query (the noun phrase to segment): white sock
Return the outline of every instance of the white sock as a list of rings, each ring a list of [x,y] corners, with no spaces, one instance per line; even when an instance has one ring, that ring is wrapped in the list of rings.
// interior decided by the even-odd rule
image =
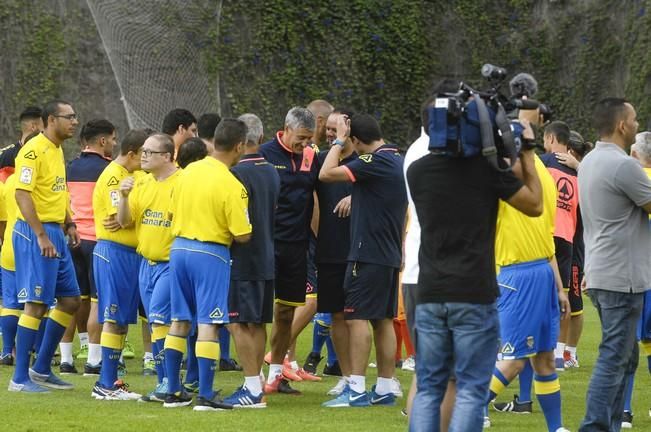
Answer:
[[[73,351],[73,344],[71,343],[65,343],[61,342],[59,345],[60,349],[61,359],[61,363],[65,363],[72,364],[74,362],[72,353]]]
[[[253,376],[251,377],[245,377],[245,387],[255,396],[259,396],[262,392],[262,388],[260,378],[260,376]]]
[[[567,345],[566,348],[566,349],[570,354],[572,358],[576,359],[576,355],[577,347],[575,347]]]
[[[101,361],[101,345],[99,344],[89,343],[88,346],[88,356],[87,363],[93,366],[97,366]]]
[[[349,385],[351,389],[352,390],[358,393],[362,393],[366,391],[365,380],[365,376],[353,375],[351,375],[349,379]]]
[[[558,358],[563,358],[563,354],[565,349],[565,343],[559,342],[557,342],[556,347],[555,351],[554,349],[555,357]]]
[[[149,352],[145,352],[143,357],[143,361],[152,360],[154,360],[153,353]]]
[[[272,384],[275,380],[277,376],[282,374],[282,370],[283,366],[280,364],[270,364],[269,367],[269,373],[267,379],[267,384]]]
[[[89,339],[88,332],[87,332],[78,333],[78,334],[80,345],[80,347],[88,346],[89,342]]]
[[[379,396],[385,395],[389,393],[392,393],[392,387],[393,383],[391,378],[386,378],[378,377],[377,380],[375,391]]]
[[[291,361],[290,364],[291,369],[295,371],[299,369],[299,367],[297,361]]]

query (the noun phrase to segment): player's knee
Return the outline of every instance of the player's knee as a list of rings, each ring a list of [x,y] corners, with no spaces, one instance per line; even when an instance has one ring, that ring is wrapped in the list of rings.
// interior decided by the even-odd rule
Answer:
[[[81,298],[78,296],[74,297],[61,297],[57,299],[57,308],[69,314],[73,314],[80,308],[81,304]]]
[[[279,303],[277,303],[274,310],[274,319],[278,322],[280,322],[291,325],[293,320],[294,312],[294,307],[289,306]]]

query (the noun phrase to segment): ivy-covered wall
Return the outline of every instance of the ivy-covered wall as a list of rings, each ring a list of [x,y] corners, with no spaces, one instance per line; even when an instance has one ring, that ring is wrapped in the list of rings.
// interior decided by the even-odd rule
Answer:
[[[333,0],[326,2],[296,2],[292,0],[194,0],[184,1],[160,0],[155,3],[163,15],[181,7],[197,9],[202,23],[189,25],[186,32],[195,34],[200,44],[200,60],[214,92],[219,90],[222,115],[236,115],[249,111],[261,115],[268,135],[281,126],[287,108],[321,98],[377,116],[388,139],[404,147],[419,133],[419,106],[433,82],[444,77],[452,77],[482,86],[479,69],[486,62],[504,66],[512,73],[528,71],[539,80],[539,98],[553,107],[557,117],[594,140],[590,125],[591,107],[598,99],[610,95],[627,96],[637,108],[642,130],[651,127],[651,0],[584,0],[562,1],[538,0],[444,0]],[[0,12],[0,25],[6,30],[0,41],[0,71],[0,137],[5,143],[16,138],[16,117],[23,106],[57,96],[73,100],[83,120],[104,115],[118,124],[121,131],[127,128],[119,92],[85,0],[47,0],[45,9],[44,1],[4,0]],[[135,0],[151,7],[152,1]],[[185,25],[176,19],[174,25]]]

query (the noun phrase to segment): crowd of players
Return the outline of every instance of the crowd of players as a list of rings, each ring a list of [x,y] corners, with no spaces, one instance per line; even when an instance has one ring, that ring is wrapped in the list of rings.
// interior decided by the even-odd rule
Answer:
[[[83,375],[98,376],[90,394],[97,400],[136,400],[161,403],[168,408],[192,405],[197,411],[266,407],[266,394],[299,394],[290,381],[316,381],[322,345],[329,344],[325,373],[341,377],[324,407],[394,406],[401,391],[395,379],[397,337],[417,341],[416,304],[491,299],[491,285],[446,291],[427,259],[433,251],[421,241],[441,217],[423,218],[440,211],[442,197],[427,189],[427,179],[443,173],[431,170],[427,114],[430,99],[423,105],[421,135],[402,156],[398,148],[384,142],[378,122],[371,116],[335,108],[322,99],[288,111],[282,130],[266,143],[262,122],[252,113],[228,120],[211,113],[197,119],[185,109],[172,110],[164,119],[161,130],[130,130],[117,145],[116,128],[107,120],[92,120],[80,127],[81,154],[65,166],[62,143],[76,135],[77,115],[71,103],[55,100],[21,114],[22,139],[0,152],[0,218],[6,226],[1,254],[3,305],[0,322],[3,330],[2,364],[16,364],[8,390],[37,393],[74,388],[52,372],[52,360],[61,342],[61,373],[76,373],[71,356],[75,322],[87,322],[87,333],[80,330],[80,339],[88,354]],[[521,113],[525,122],[543,128],[544,154],[523,156],[519,171],[523,184],[502,184],[495,237],[495,257],[476,264],[499,266],[498,322],[485,321],[486,328],[500,334],[501,345],[486,398],[500,412],[532,413],[532,385],[550,431],[562,430],[560,386],[556,371],[580,367],[577,348],[583,325],[581,286],[584,256],[577,168],[593,146],[560,120],[545,124],[536,110]],[[128,325],[135,323],[141,303],[158,384],[144,396],[133,391],[119,378]],[[419,384],[411,430],[445,429],[455,397],[455,377]],[[232,335],[244,375],[243,385],[225,399],[213,391],[214,376],[225,325]],[[446,385],[446,400],[432,427],[419,421],[427,404],[422,385]],[[418,340],[416,370],[429,377],[432,363],[458,361],[460,353],[445,353]],[[296,338],[315,315],[314,345],[303,368],[295,359]],[[651,138],[640,133],[632,152],[651,175]],[[373,339],[376,348],[377,382],[369,388],[365,378]],[[493,401],[519,375],[520,393],[510,402]],[[629,373],[623,426],[632,426],[631,397],[634,368]],[[410,332],[403,332],[395,321],[400,296]],[[650,319],[642,318],[639,337],[651,354],[644,327]],[[271,324],[270,352],[266,354],[267,324]],[[406,412],[416,392],[415,376]],[[477,230],[466,235],[477,239],[485,234]],[[452,187],[444,199],[456,199]],[[263,363],[270,364],[265,379]],[[181,368],[188,369],[183,383]],[[491,426],[486,414],[483,427]]]

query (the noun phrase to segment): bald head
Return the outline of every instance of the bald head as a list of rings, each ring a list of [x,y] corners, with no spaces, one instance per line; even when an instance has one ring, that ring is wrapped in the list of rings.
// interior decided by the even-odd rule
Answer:
[[[326,142],[326,125],[329,115],[334,111],[334,107],[328,102],[324,100],[318,99],[309,103],[306,108],[313,114],[316,120],[316,126],[313,139],[314,143],[320,146],[327,144]]]

